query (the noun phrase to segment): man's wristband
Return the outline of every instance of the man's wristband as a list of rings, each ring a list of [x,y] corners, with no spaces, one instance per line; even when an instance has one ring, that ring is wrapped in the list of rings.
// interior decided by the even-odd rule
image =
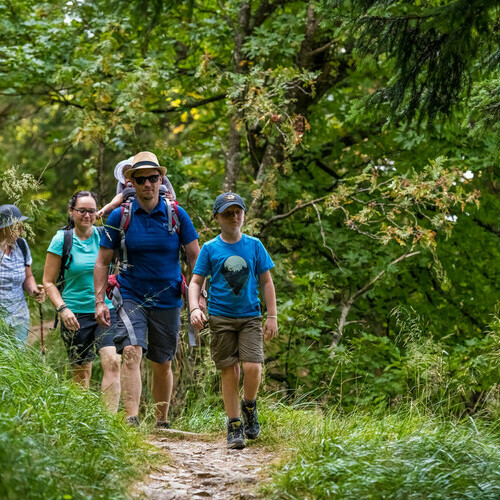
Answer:
[[[192,314],[192,312],[196,310],[200,310],[200,308],[198,307],[196,307],[190,310],[190,314]]]
[[[56,310],[57,313],[60,313],[69,307],[65,304],[63,304],[56,308]]]
[[[268,315],[267,318],[272,318],[277,319],[277,315]]]
[[[95,303],[96,305],[100,303],[105,303],[105,300],[99,300],[95,301]]]

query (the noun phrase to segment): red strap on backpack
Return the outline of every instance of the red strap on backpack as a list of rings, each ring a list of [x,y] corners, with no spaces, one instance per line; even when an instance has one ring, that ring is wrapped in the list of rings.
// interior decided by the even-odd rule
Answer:
[[[182,273],[181,276],[181,296],[185,298],[187,301],[188,297],[187,295],[188,289],[188,288],[186,280],[184,275]]]
[[[106,295],[110,301],[111,299],[112,301],[113,293],[113,289],[116,287],[120,288],[120,285],[117,279],[117,274],[113,274],[108,276],[108,285],[106,289]]]

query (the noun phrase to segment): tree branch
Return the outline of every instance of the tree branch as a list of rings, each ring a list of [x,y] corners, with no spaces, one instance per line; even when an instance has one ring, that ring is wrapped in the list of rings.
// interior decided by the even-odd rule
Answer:
[[[256,27],[258,27],[262,24],[275,12],[277,8],[287,3],[287,0],[278,0],[275,2],[270,2],[267,0],[263,0],[253,16],[250,23],[250,28],[249,32],[252,33]]]
[[[347,316],[354,302],[358,297],[366,292],[378,280],[385,274],[388,268],[404,260],[412,257],[421,253],[420,251],[416,251],[404,254],[388,264],[387,268],[379,272],[375,277],[354,293],[345,301],[342,302],[342,306],[341,313],[336,331],[332,332],[332,342],[330,348],[331,352],[329,357],[333,358],[335,354],[335,350],[339,343],[343,335],[343,330],[347,324],[352,323],[347,321]]]
[[[315,203],[311,203],[314,208],[316,212],[320,227],[320,232],[322,237],[323,243],[323,247],[329,250],[334,261],[338,266],[342,271],[342,269],[340,265],[339,260],[331,247],[327,245],[325,233],[322,223],[320,213]]]
[[[316,55],[327,50],[333,45],[335,44],[335,40],[332,40],[322,46],[311,51],[309,55],[312,56]]]
[[[172,107],[161,110],[151,110],[152,113],[161,114],[181,111],[198,107],[214,102],[221,100],[227,97],[225,93],[223,94],[219,94],[215,96],[190,103],[185,104],[177,107]]]
[[[157,109],[149,110],[149,112],[156,114],[162,114],[176,112],[180,112],[189,109],[195,108],[214,102],[224,99],[226,96],[226,94],[220,94],[215,96],[175,107],[171,107],[164,109]],[[84,106],[73,101],[70,101],[64,98],[60,98],[51,97],[51,104],[63,104],[67,106],[71,106],[76,107],[83,110],[86,106]],[[115,112],[116,108],[109,107],[105,108],[100,108],[99,111],[111,112]],[[91,109],[98,110],[95,107]]]
[[[273,223],[286,218],[292,215],[299,210],[303,209],[320,202],[324,201],[332,195],[329,194],[327,195],[316,199],[303,204],[299,204],[297,205],[287,213],[274,216],[262,225],[262,229],[266,228],[269,225]]]

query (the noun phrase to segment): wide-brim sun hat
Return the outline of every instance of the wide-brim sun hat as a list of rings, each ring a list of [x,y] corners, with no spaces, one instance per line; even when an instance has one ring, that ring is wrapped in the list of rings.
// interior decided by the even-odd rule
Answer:
[[[22,215],[21,211],[17,206],[10,204],[0,205],[0,229],[11,226],[17,223],[28,219],[28,217]]]
[[[125,160],[120,161],[115,167],[114,171],[114,175],[115,179],[119,181],[120,183],[125,184],[126,180],[123,171],[125,167],[131,168],[133,161],[134,157],[135,156],[131,156],[131,157]]]
[[[167,168],[163,166],[160,166],[157,158],[155,154],[151,152],[140,152],[134,156],[131,168],[127,170],[124,174],[125,178],[132,179],[136,172],[140,170],[151,169],[157,169],[162,176],[166,174]]]

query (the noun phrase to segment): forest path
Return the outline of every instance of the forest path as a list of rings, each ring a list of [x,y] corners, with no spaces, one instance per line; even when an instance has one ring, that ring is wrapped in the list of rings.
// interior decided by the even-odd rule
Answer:
[[[134,488],[133,496],[137,498],[176,500],[209,498],[216,499],[253,499],[262,498],[257,492],[258,486],[268,479],[264,468],[277,458],[275,454],[259,446],[257,442],[248,444],[244,450],[227,450],[225,437],[217,438],[171,430],[167,430],[152,436],[151,443],[168,453],[172,459],[171,463],[153,467],[154,471],[141,483]]]

